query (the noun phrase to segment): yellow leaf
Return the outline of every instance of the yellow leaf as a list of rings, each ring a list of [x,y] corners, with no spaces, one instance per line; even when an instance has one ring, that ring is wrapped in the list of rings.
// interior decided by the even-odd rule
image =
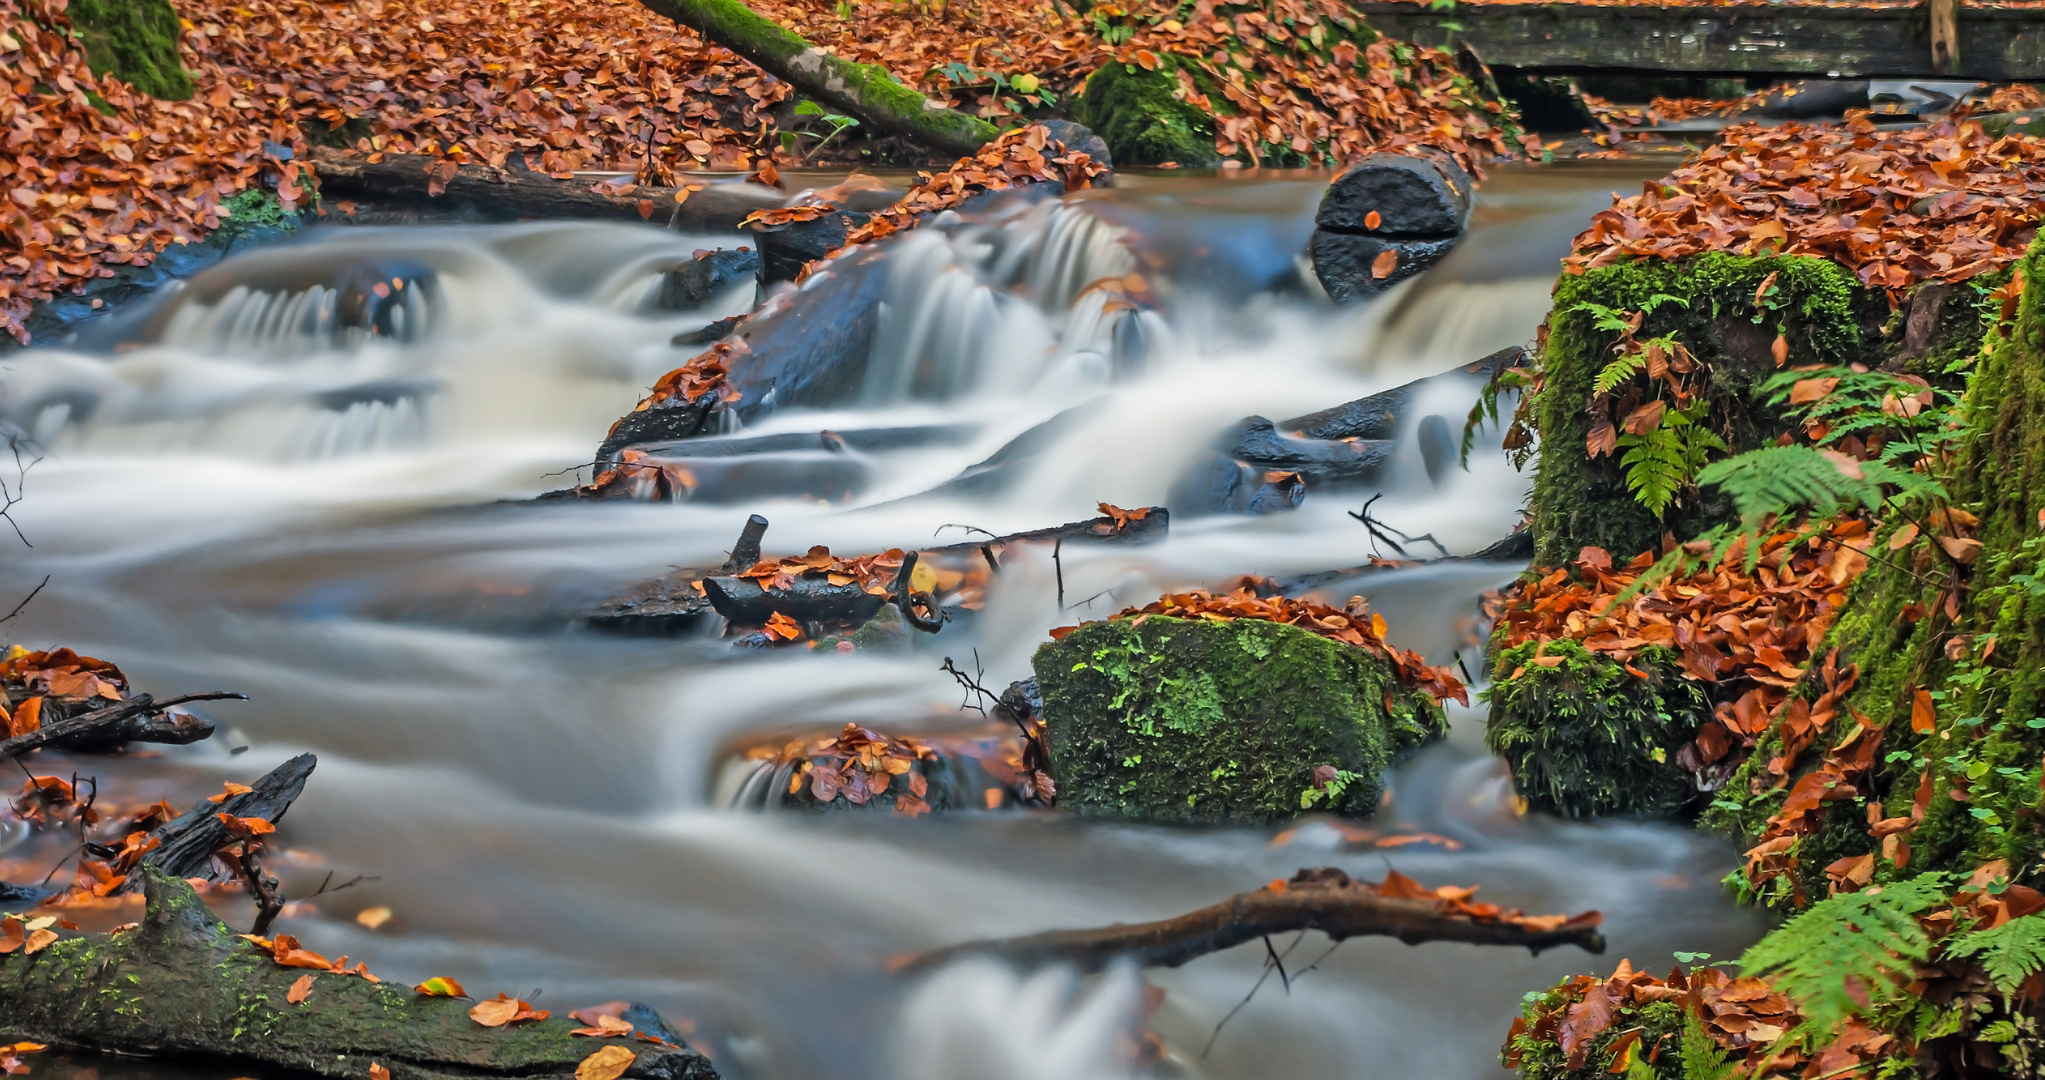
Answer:
[[[576,1080],[617,1080],[635,1060],[634,1052],[625,1046],[613,1044],[601,1047],[582,1061],[575,1070]]]

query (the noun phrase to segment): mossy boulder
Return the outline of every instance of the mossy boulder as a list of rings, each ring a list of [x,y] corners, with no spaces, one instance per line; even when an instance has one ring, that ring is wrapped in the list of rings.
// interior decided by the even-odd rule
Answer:
[[[1039,649],[1032,662],[1042,691],[1052,765],[1061,804],[1083,814],[1162,822],[1267,822],[1289,819],[1309,808],[1362,817],[1375,811],[1384,771],[1406,753],[1447,733],[1444,712],[1435,699],[1402,685],[1387,662],[1359,648],[1290,626],[1252,619],[1200,621],[1154,616],[1093,622]],[[1334,783],[1317,786],[1314,770],[1326,766],[1337,771]]]
[[[183,29],[177,12],[167,0],[72,0],[66,13],[81,40],[89,66],[96,75],[112,74],[147,96],[163,100],[185,100],[195,92],[190,78],[181,65],[178,48]]]
[[[1484,693],[1491,707],[1486,729],[1487,745],[1508,762],[1517,788],[1531,808],[1570,817],[1672,815],[1695,802],[1699,793],[1690,773],[1677,763],[1678,752],[1712,714],[1712,704],[1702,685],[1684,676],[1677,653],[1656,647],[1644,648],[1629,664],[1589,651],[1576,641],[1565,639],[1543,643],[1530,641],[1498,653],[1493,663],[1493,682]]]
[[[1177,63],[1167,56],[1156,70],[1147,70],[1134,64],[1110,61],[1088,78],[1077,108],[1078,118],[1105,141],[1117,166],[1175,164],[1184,167],[1216,166],[1221,159],[1216,151],[1214,117],[1178,97]]]

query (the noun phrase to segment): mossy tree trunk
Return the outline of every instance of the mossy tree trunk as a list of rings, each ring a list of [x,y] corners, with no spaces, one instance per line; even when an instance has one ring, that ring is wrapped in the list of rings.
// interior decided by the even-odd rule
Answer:
[[[1888,307],[1837,264],[1811,257],[1747,257],[1713,253],[1678,261],[1651,259],[1562,276],[1557,286],[1539,362],[1544,381],[1534,406],[1541,445],[1532,501],[1537,566],[1566,566],[1586,546],[1599,546],[1621,560],[1656,547],[1666,530],[1683,540],[1729,517],[1729,507],[1692,499],[1658,518],[1633,500],[1616,453],[1590,458],[1586,445],[1594,380],[1613,355],[1614,335],[1596,329],[1594,314],[1578,306],[1591,303],[1623,311],[1640,311],[1660,296],[1674,297],[1647,314],[1637,339],[1671,335],[1711,369],[1705,394],[1711,403],[1707,422],[1735,454],[1773,440],[1785,425],[1755,394],[1756,385],[1776,370],[1770,350],[1779,330],[1788,341],[1788,364],[1844,364],[1863,359]],[[1773,274],[1776,288],[1767,306],[1755,303],[1755,292]]]
[[[185,1054],[326,1077],[369,1080],[372,1062],[388,1070],[393,1080],[487,1080],[504,1077],[567,1079],[592,1052],[614,1043],[634,1052],[624,1077],[642,1080],[713,1080],[718,1075],[701,1053],[632,1039],[571,1037],[577,1023],[564,1017],[488,1029],[469,1017],[469,999],[421,996],[404,985],[371,982],[363,977],[285,967],[221,923],[185,881],[144,866],[147,907],[141,923],[121,933],[67,935],[31,956],[20,949],[0,959],[0,1032],[55,1045],[120,1054]],[[311,974],[312,990],[296,1005],[286,999],[294,982]]]
[[[166,100],[186,100],[195,92],[190,77],[182,68],[177,45],[183,33],[179,17],[168,0],[72,0],[66,13],[80,37],[89,65],[96,75],[112,74],[149,97]]]
[[[640,0],[648,9],[690,28],[797,88],[803,95],[885,131],[904,136],[930,148],[950,154],[968,155],[995,137],[998,129],[980,118],[939,105],[899,82],[882,65],[854,63],[814,48],[808,41],[763,17],[738,0]]]
[[[1931,549],[1929,538],[1872,563],[1857,583],[1827,643],[1858,668],[1859,680],[1847,703],[1881,729],[1883,755],[1872,782],[1881,818],[1913,817],[1923,793],[1922,821],[1904,835],[1910,851],[1906,867],[1884,858],[1882,872],[1905,876],[1927,870],[1965,871],[1996,858],[2008,858],[2012,878],[2034,886],[2045,880],[2045,811],[2040,811],[2041,757],[2045,750],[2045,541],[2045,286],[2045,250],[2036,243],[2016,271],[2027,283],[2013,320],[1987,334],[1960,409],[1964,432],[1954,457],[1942,469],[1951,507],[1979,518],[1972,532],[1984,547],[1969,566],[1957,569]],[[1761,769],[1781,741],[1772,731],[1741,772],[1733,777],[1708,823],[1750,842],[1761,836],[1795,781],[1823,752],[1822,745],[1807,753],[1787,784],[1771,784]],[[1824,868],[1835,859],[1883,850],[1868,828],[1868,798],[1824,803],[1823,826],[1800,839],[1792,870],[1809,895],[1825,894]],[[1932,696],[1937,721],[1930,732],[1912,728],[1917,690]],[[1906,522],[1897,514],[1870,546],[1879,552]]]

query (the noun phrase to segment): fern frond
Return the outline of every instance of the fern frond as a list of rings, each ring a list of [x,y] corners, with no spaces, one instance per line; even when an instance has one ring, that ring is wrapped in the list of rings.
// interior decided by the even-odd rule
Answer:
[[[1627,487],[1639,504],[1658,517],[1688,484],[1693,473],[1682,434],[1674,425],[1665,423],[1641,435],[1622,435],[1616,443],[1626,450],[1621,459]],[[1665,419],[1680,414],[1665,413]]]
[[[1899,471],[1872,463],[1861,463],[1859,478],[1843,473],[1834,460],[1808,445],[1767,446],[1709,464],[1697,473],[1697,484],[1717,487],[1733,500],[1735,508],[1744,521],[1757,522],[1768,516],[1804,510],[1818,516],[1831,516],[1855,507],[1877,510],[1883,499],[1882,483],[1896,477]]]
[[[1945,952],[1950,957],[1975,957],[2003,995],[2011,996],[2027,977],[2045,967],[2045,916],[2028,915],[2010,921],[1999,927],[1971,932],[1946,943]]]
[[[1679,1049],[1679,1062],[1684,1080],[1731,1080],[1737,1065],[1706,1031],[1694,1010],[1684,1009],[1684,1022]]]
[[[1799,1006],[1807,1020],[1797,1033],[1825,1038],[1862,1009],[1848,989],[1848,979],[1855,981],[1871,1002],[1884,1002],[1898,993],[1900,979],[1930,954],[1930,940],[1913,916],[1945,900],[1947,875],[1935,872],[1872,890],[1837,895],[1820,902],[1763,938],[1742,956],[1739,963],[1742,975],[1773,977],[1774,985]]]
[[[1620,357],[1605,365],[1594,379],[1593,395],[1604,395],[1625,382],[1645,367],[1646,359],[1646,352],[1635,352]]]
[[[1664,304],[1673,303],[1686,309],[1689,305],[1689,301],[1683,297],[1662,293],[1658,293],[1649,297],[1642,305],[1640,311],[1650,313]]]

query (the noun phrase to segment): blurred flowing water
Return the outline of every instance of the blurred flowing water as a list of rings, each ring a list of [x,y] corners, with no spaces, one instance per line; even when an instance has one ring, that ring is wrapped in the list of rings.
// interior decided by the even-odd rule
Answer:
[[[574,613],[629,582],[721,559],[748,511],[769,515],[768,551],[868,551],[1081,520],[1098,503],[1160,504],[1185,463],[1241,415],[1293,416],[1438,372],[1531,338],[1568,238],[1646,169],[1603,164],[1496,172],[1482,188],[1473,230],[1446,263],[1368,306],[1338,312],[1301,285],[1300,258],[1324,177],[1158,175],[901,243],[871,378],[838,409],[770,415],[749,433],[948,423],[970,432],[954,444],[873,456],[874,486],[851,501],[765,500],[733,505],[524,502],[570,482],[612,420],[689,353],[668,339],[748,305],[738,294],[686,315],[657,310],[658,272],[719,238],[585,223],[339,230],[243,257],[62,350],[35,349],[0,360],[0,414],[45,448],[16,514],[32,547],[5,547],[0,594],[14,599],[50,575],[10,640],[115,658],[149,692],[238,688],[252,700],[211,710],[229,728],[211,742],[154,756],[43,763],[98,774],[124,796],[185,802],[311,749],[321,765],[283,830],[289,893],[308,893],[328,870],[376,877],[279,923],[318,950],[361,957],[388,980],[451,974],[481,994],[539,988],[556,1012],[615,998],[641,999],[685,1024],[728,1077],[1084,1078],[1121,1076],[1144,994],[1131,970],[1083,980],[974,961],[912,981],[883,974],[886,956],[966,939],[1175,915],[1312,864],[1483,886],[1485,898],[1536,911],[1604,910],[1611,956],[1352,940],[1284,991],[1275,982],[1212,1037],[1258,976],[1263,954],[1248,947],[1143,976],[1167,993],[1151,1020],[1181,1075],[1208,1077],[1496,1077],[1498,1044],[1523,992],[1627,958],[1657,969],[1678,949],[1734,953],[1759,930],[1716,889],[1732,853],[1680,827],[1515,817],[1502,766],[1482,751],[1482,711],[1452,708],[1454,736],[1404,766],[1374,830],[1420,829],[1457,842],[1352,851],[1328,823],[1288,830],[1156,828],[1037,813],[963,813],[917,819],[721,811],[720,752],[749,733],[832,730],[850,720],[893,731],[976,727],[938,658],[977,655],[995,685],[1023,676],[1046,628],[1153,600],[1163,589],[1356,565],[1373,553],[1350,511],[1367,495],[1317,494],[1289,515],[1174,519],[1170,540],[1147,548],[1066,548],[1063,613],[1049,558],[1025,554],[1003,570],[979,616],[900,656],[736,652],[718,639],[624,640],[575,627]],[[1505,534],[1519,517],[1529,481],[1503,463],[1487,430],[1469,467],[1431,486],[1409,452],[1373,512],[1400,528],[1470,552]],[[1450,564],[1359,578],[1400,641],[1447,663],[1469,642],[1478,593],[1506,582],[1517,566]],[[1069,424],[1004,495],[976,502],[920,496],[1034,425],[1069,409]],[[1095,277],[1142,273],[1159,301],[1141,320],[1143,370],[1121,369]],[[1421,407],[1460,422],[1471,394],[1450,387]],[[351,917],[378,904],[397,914],[373,933]],[[1292,955],[1295,972],[1327,944],[1315,934]]]

